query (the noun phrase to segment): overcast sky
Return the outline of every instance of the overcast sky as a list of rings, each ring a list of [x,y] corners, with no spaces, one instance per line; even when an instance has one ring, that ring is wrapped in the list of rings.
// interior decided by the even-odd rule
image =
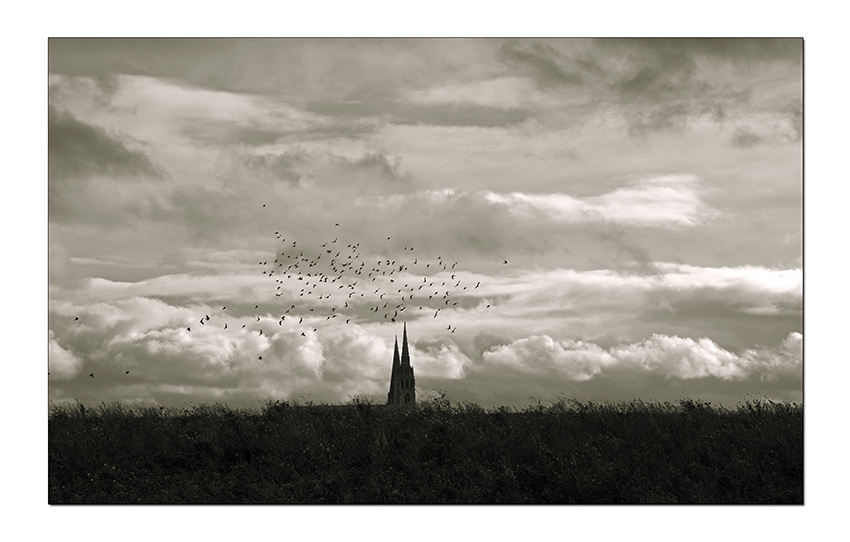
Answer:
[[[49,41],[48,167],[49,271],[49,398],[56,402],[248,403],[269,399],[343,403],[356,395],[386,401],[394,341],[406,321],[419,400],[443,391],[455,402],[518,406],[564,398],[674,400],[685,395],[732,406],[749,395],[802,400],[802,40],[62,40]]]

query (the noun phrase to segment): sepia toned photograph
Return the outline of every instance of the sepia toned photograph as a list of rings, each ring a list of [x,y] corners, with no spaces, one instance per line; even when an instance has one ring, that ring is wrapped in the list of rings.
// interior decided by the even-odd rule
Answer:
[[[803,202],[804,39],[797,37],[752,38],[53,38],[47,39],[47,296],[48,504],[477,505],[804,505]]]

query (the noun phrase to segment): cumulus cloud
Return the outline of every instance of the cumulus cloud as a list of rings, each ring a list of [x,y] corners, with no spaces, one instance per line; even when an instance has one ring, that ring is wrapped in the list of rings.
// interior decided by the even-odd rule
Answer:
[[[56,379],[65,380],[69,380],[78,375],[83,364],[82,360],[72,352],[64,348],[55,340],[53,331],[49,329],[48,352],[48,367],[50,375]]]
[[[513,393],[516,400],[532,391],[548,393],[551,398],[560,392],[586,397],[606,388],[620,394],[620,398],[666,396],[691,389],[693,393],[701,393],[699,382],[706,381],[765,383],[785,379],[781,393],[788,393],[798,385],[802,374],[801,334],[793,332],[779,345],[772,348],[766,347],[752,348],[736,353],[724,349],[708,338],[697,339],[656,334],[639,342],[604,348],[592,342],[565,340],[558,341],[548,336],[530,336],[484,353],[482,361],[475,364],[464,383],[483,394],[485,389],[507,390],[511,382],[523,390]],[[734,386],[730,386],[725,402],[734,402]],[[715,392],[722,396],[722,387],[715,387]]]
[[[519,340],[507,345],[500,346],[483,354],[483,366],[492,371],[499,366],[508,367],[519,372],[541,373],[571,381],[579,381],[588,380],[601,371],[604,366],[613,363],[614,359],[607,353],[596,345],[573,341],[556,342],[549,336],[533,336],[528,338]]]
[[[131,384],[136,400],[167,402],[220,398],[258,400],[269,398],[344,401],[354,395],[381,397],[385,391],[391,359],[391,346],[368,321],[350,325],[334,322],[312,330],[325,317],[311,316],[300,326],[293,316],[285,320],[273,315],[257,317],[247,311],[240,312],[206,304],[172,305],[161,300],[133,296],[105,301],[52,302],[49,347],[52,399],[77,398],[90,400],[122,396]],[[491,392],[515,402],[559,389],[577,393],[595,382],[606,382],[610,389],[642,396],[677,388],[668,382],[716,380],[723,382],[756,382],[773,387],[800,379],[803,335],[795,331],[774,347],[756,346],[733,351],[710,339],[656,333],[637,341],[602,345],[591,339],[563,339],[551,334],[533,334],[514,340],[508,334],[486,330],[487,313],[480,313],[485,328],[471,339],[467,333],[451,337],[428,318],[411,320],[418,336],[411,339],[411,356],[421,389],[443,388],[471,400],[494,400]],[[690,270],[697,278],[692,286],[711,284],[720,291],[745,292],[747,287],[743,271],[697,272]],[[620,288],[650,288],[659,280],[610,274],[572,274],[572,292],[579,283],[618,283]],[[514,315],[533,305],[535,312],[527,314],[539,329],[548,325],[538,316],[543,307],[515,289],[507,305]],[[764,289],[793,294],[794,275],[758,282]],[[682,290],[684,277],[673,275],[669,293],[674,309],[678,300],[671,292]],[[561,292],[545,283],[537,284],[556,306]],[[513,330],[533,329],[520,318]],[[570,322],[570,317],[558,316],[556,322]],[[575,294],[566,296],[575,306]]]
[[[416,354],[416,374],[425,378],[450,379],[459,379],[464,377],[464,368],[471,363],[468,357],[460,351],[459,346],[449,339],[433,337],[420,339],[415,342]]]

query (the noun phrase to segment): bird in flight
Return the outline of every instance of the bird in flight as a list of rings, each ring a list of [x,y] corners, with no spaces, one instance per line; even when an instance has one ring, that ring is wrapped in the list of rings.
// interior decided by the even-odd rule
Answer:
[[[509,262],[507,260],[503,260],[503,263],[506,264]]]
[[[88,375],[92,378],[94,378],[94,374],[92,373],[91,373]]]
[[[130,371],[126,370],[128,371],[125,371],[125,375],[129,375]]]
[[[76,316],[74,320],[77,321],[80,319],[77,317]]]

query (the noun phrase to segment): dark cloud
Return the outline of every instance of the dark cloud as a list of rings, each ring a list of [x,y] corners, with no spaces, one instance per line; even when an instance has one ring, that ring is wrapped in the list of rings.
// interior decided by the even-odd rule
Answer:
[[[280,142],[284,143],[292,141],[304,142],[321,140],[331,138],[357,138],[374,132],[379,124],[375,121],[368,119],[336,119],[332,118],[314,119],[305,125],[294,127],[287,126],[287,119],[283,118],[274,126],[260,126],[246,121],[220,120],[201,117],[186,118],[178,132],[202,145],[261,146]]]
[[[737,147],[749,148],[765,142],[766,138],[746,128],[740,127],[734,131],[732,138],[732,144]]]
[[[121,215],[123,205],[118,202],[125,199],[128,193],[138,190],[144,190],[145,182],[153,181],[161,190],[166,187],[162,182],[166,176],[144,152],[130,148],[132,140],[128,137],[110,133],[102,128],[82,122],[66,112],[62,112],[50,106],[48,112],[48,218],[51,223],[79,223],[113,225],[121,223],[124,219]],[[147,200],[146,196],[139,201]]]
[[[745,64],[769,62],[783,62],[799,65],[802,61],[802,48],[803,40],[798,38],[691,38],[649,39],[636,38],[623,40],[611,39],[597,40],[597,44],[603,47],[641,49],[654,52],[659,55],[676,54],[680,53],[685,54],[703,56],[716,60],[722,60]]]
[[[493,350],[498,347],[512,343],[514,340],[511,336],[504,334],[500,334],[488,331],[483,331],[473,336],[473,348],[476,355],[476,359],[481,359],[484,353]]]
[[[104,129],[79,121],[70,114],[48,106],[48,156],[49,176],[50,180],[85,178],[94,175],[108,175],[115,178],[144,176],[157,178],[162,175],[145,153],[129,149],[126,144],[130,138],[107,133]]]
[[[409,39],[323,39],[319,38],[287,39],[52,39],[48,40],[48,57],[51,73],[100,77],[116,73],[145,75],[183,81],[197,87],[243,93],[310,98],[314,100],[344,100],[353,94],[371,93],[376,96],[394,95],[402,88],[427,86],[430,82],[443,80],[446,75],[467,68],[470,59],[465,55],[456,55],[457,42],[453,40]],[[490,49],[497,46],[492,40],[466,40],[466,53],[473,53],[473,63],[479,58],[485,60]],[[474,54],[479,50],[484,51],[479,57]]]
[[[221,121],[203,121],[201,122],[188,122],[180,128],[180,133],[203,144],[236,144],[254,146],[270,144],[276,142],[282,135],[279,131],[245,126],[240,123]]]
[[[238,159],[239,166],[244,167],[269,182],[283,181],[294,187],[303,187],[305,182],[309,180],[321,186],[325,184],[334,185],[342,189],[354,187],[366,191],[359,194],[371,192],[366,185],[375,184],[382,188],[391,187],[397,188],[408,180],[408,176],[401,170],[401,160],[399,156],[390,155],[383,149],[365,152],[357,158],[338,155],[322,150],[305,150],[300,147],[282,152],[261,154],[255,153],[242,154]]]
[[[730,110],[743,104],[752,95],[748,82],[740,77],[723,82],[710,72],[717,66],[728,65],[744,70],[763,69],[767,63],[782,62],[798,67],[802,57],[801,40],[703,39],[686,40],[672,39],[600,39],[588,40],[508,41],[499,49],[498,58],[508,66],[535,80],[541,89],[556,91],[558,87],[571,88],[579,86],[587,90],[586,99],[623,105],[631,136],[638,137],[661,131],[679,130],[686,127],[696,118],[708,115],[714,122],[722,122]]]
[[[549,45],[535,42],[520,42],[512,40],[505,43],[499,50],[498,54],[500,60],[516,66],[523,72],[534,77],[542,86],[553,85],[582,85],[585,81],[579,72],[582,68],[586,69],[594,65],[588,62],[578,62]]]
[[[750,148],[762,145],[768,145],[775,146],[792,143],[798,143],[802,141],[803,131],[803,123],[802,106],[800,100],[792,100],[788,105],[774,115],[774,119],[767,123],[754,123],[736,127],[731,138],[731,144],[736,147],[745,148]]]
[[[655,274],[659,271],[655,267],[653,260],[643,246],[633,238],[631,234],[621,226],[608,220],[600,213],[596,211],[584,211],[584,231],[588,233],[593,237],[612,247],[619,253],[626,256],[626,268],[630,272],[638,272],[644,274]],[[636,264],[636,269],[630,264]]]
[[[633,136],[644,136],[651,132],[670,131],[679,130],[686,126],[691,114],[691,107],[685,103],[674,103],[666,104],[650,109],[643,109],[636,112],[631,115],[629,128],[629,134]]]
[[[493,127],[508,126],[522,122],[533,116],[533,110],[526,108],[503,108],[472,104],[453,104],[449,103],[429,104],[413,103],[397,98],[389,99],[382,97],[378,98],[360,97],[360,99],[328,102],[311,102],[307,107],[312,112],[344,118],[366,118],[373,117],[385,123],[402,124],[415,124],[439,126],[460,126]]]

